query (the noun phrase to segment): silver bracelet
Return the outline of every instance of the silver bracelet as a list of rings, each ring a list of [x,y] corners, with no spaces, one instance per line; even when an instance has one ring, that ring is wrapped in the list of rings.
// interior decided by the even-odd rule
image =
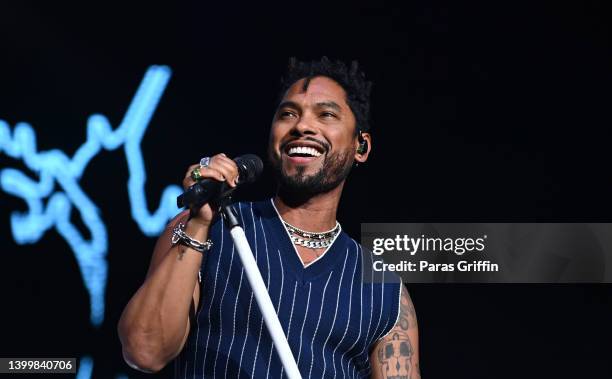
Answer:
[[[185,233],[185,224],[180,223],[173,229],[172,242],[173,245],[180,243],[193,249],[201,253],[203,253],[211,249],[213,242],[209,239],[203,243],[199,241],[192,238]]]

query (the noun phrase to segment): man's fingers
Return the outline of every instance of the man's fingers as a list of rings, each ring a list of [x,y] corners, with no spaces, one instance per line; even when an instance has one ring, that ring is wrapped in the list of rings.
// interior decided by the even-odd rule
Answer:
[[[238,177],[238,169],[236,163],[222,153],[211,157],[209,165],[205,167],[200,166],[200,164],[196,164],[189,166],[183,181],[183,187],[186,189],[195,183],[192,176],[193,171],[199,168],[200,174],[200,180],[205,179],[214,179],[221,182],[227,181],[228,185],[235,188]]]
[[[187,170],[182,183],[185,190],[195,183],[196,182],[192,179],[191,174],[195,168],[199,167],[199,164],[194,164],[196,165],[191,165]]]
[[[226,180],[224,173],[220,170],[212,167],[202,167],[198,164],[189,167],[188,171],[187,171],[183,181],[183,186],[185,190],[197,182],[192,178],[192,174],[195,169],[199,169],[200,173],[200,181],[206,179],[213,179],[222,182]]]
[[[228,158],[225,154],[221,153],[216,155],[211,158],[209,164],[206,168],[202,168],[201,171],[204,172],[205,170],[212,169],[216,170],[222,173],[227,182],[230,186],[235,187],[236,185],[238,174],[238,168],[236,164],[232,159]]]
[[[227,180],[229,185],[233,187],[236,185],[236,181],[238,174],[238,169],[236,163],[232,160],[226,157],[220,156],[216,160],[215,158],[214,168],[220,171],[224,176]]]
[[[221,182],[224,182],[226,179],[222,171],[215,168],[207,167],[208,168],[203,168],[199,171],[202,173],[202,178],[206,179],[207,178],[211,178]]]

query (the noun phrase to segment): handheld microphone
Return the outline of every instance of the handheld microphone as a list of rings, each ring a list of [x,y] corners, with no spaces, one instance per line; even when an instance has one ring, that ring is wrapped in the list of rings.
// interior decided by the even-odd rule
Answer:
[[[177,204],[178,208],[187,207],[191,209],[200,207],[209,201],[213,201],[224,198],[232,193],[237,187],[231,188],[225,183],[210,179],[205,179],[194,184],[190,187],[181,195],[177,197]],[[247,183],[251,183],[255,181],[263,171],[263,162],[259,157],[253,154],[246,154],[233,159],[238,167],[239,177],[237,186]]]

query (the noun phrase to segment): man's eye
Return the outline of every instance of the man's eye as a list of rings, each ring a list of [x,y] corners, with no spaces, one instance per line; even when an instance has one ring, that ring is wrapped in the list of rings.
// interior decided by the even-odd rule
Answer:
[[[294,117],[296,116],[295,113],[294,113],[290,111],[281,111],[279,115],[281,118],[285,118]]]
[[[325,118],[335,118],[337,117],[334,113],[330,112],[325,112],[321,113],[321,116]]]

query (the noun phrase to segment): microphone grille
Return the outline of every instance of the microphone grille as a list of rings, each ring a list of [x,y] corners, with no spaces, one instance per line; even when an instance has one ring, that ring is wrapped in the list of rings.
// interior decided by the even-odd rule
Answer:
[[[245,154],[234,159],[238,167],[239,173],[239,180],[240,184],[248,183],[252,183],[260,176],[263,171],[263,163],[261,159],[256,155],[252,154]]]

